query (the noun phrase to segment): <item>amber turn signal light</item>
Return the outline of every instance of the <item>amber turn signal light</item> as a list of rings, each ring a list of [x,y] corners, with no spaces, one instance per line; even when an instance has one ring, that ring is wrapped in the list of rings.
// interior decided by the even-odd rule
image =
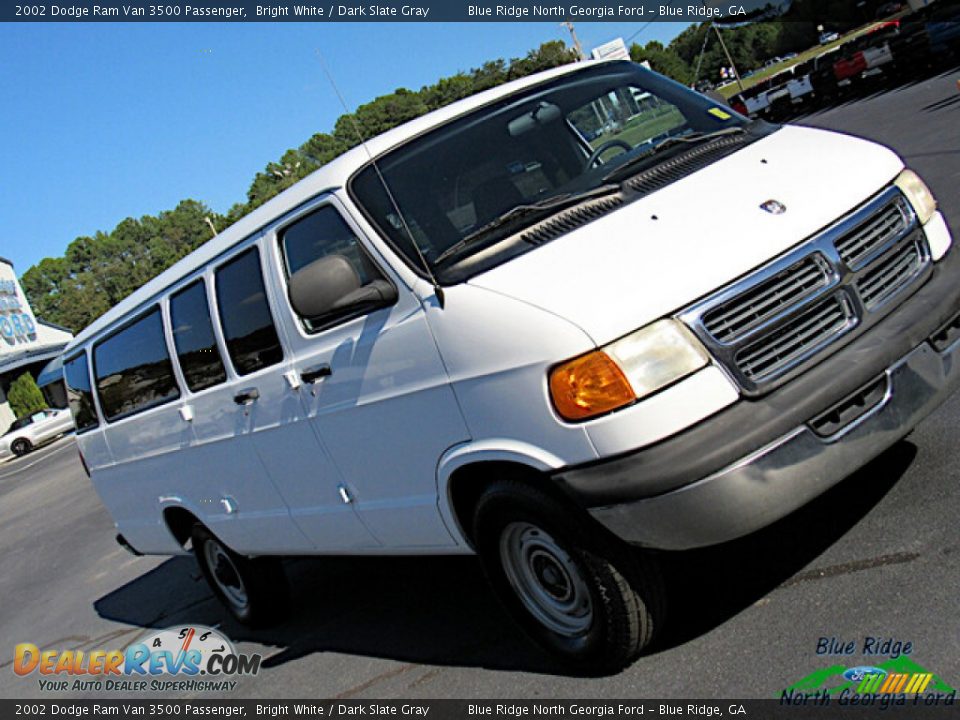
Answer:
[[[550,394],[557,412],[566,420],[582,420],[620,408],[635,401],[636,396],[628,380],[618,365],[604,351],[595,351],[557,366],[550,374],[549,381]]]

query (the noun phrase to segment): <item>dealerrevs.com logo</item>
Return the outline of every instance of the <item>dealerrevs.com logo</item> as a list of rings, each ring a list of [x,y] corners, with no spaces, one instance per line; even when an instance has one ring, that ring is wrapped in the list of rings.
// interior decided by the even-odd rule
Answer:
[[[215,629],[202,626],[177,626],[152,633],[120,650],[101,650],[41,649],[33,643],[16,644],[13,671],[21,677],[37,676],[40,691],[135,691],[231,691],[237,686],[237,677],[257,675],[262,657],[258,654],[238,653],[229,639]]]

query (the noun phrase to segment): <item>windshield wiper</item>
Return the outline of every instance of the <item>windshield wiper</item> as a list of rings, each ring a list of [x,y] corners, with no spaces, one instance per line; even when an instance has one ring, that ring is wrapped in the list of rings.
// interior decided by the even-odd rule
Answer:
[[[732,127],[706,133],[694,133],[682,136],[669,136],[649,150],[629,160],[616,168],[601,179],[605,183],[621,180],[638,165],[647,161],[667,148],[677,144],[693,144],[723,136],[744,133],[745,129],[741,127]]]
[[[489,235],[493,231],[528,216],[538,214],[552,214],[558,210],[567,208],[593,198],[600,197],[619,191],[619,185],[600,185],[590,190],[576,193],[566,193],[548,197],[541,201],[533,203],[518,205],[505,212],[466,236],[443,252],[434,260],[433,264],[438,265],[452,257],[460,254],[463,250]]]

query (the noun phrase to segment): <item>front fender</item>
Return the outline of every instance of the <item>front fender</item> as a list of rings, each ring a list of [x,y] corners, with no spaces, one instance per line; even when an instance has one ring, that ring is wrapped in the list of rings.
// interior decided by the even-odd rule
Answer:
[[[559,469],[567,464],[559,457],[541,448],[515,439],[497,438],[488,438],[456,445],[447,450],[439,460],[437,473],[439,510],[444,521],[451,533],[459,544],[466,546],[470,544],[455,514],[450,493],[450,481],[455,472],[469,465],[494,462],[515,464],[539,472],[548,473]]]

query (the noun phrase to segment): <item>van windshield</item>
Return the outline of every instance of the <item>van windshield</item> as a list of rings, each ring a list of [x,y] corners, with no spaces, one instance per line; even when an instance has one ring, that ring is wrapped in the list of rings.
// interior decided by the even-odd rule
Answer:
[[[739,132],[749,121],[734,111],[642,67],[626,62],[596,66],[514,94],[418,137],[376,159],[377,168],[370,163],[353,176],[348,189],[363,211],[415,270],[422,269],[411,235],[437,278],[446,283],[458,282],[532,247],[517,238],[520,231],[565,208],[619,190],[619,181],[668,158],[680,149],[718,134]],[[379,174],[390,188],[388,195]]]

